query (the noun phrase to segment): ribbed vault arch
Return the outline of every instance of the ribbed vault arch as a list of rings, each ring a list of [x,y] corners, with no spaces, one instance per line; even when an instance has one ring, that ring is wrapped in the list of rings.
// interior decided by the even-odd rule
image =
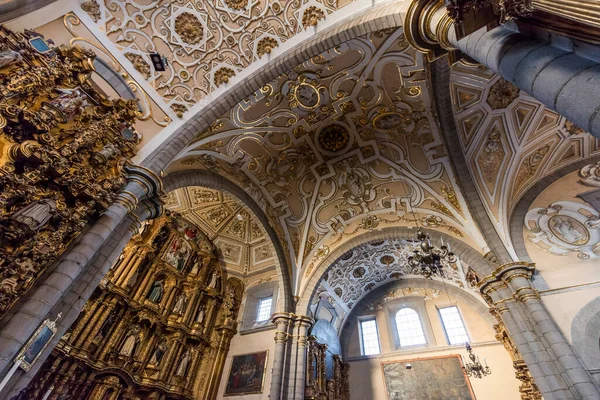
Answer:
[[[240,187],[223,177],[213,172],[204,170],[189,170],[187,171],[180,171],[169,174],[163,178],[163,183],[165,192],[169,192],[183,187],[192,186],[202,186],[207,188],[220,190],[229,194],[240,200],[256,217],[262,225],[273,244],[277,257],[276,270],[281,279],[283,291],[283,311],[287,312],[292,311],[293,304],[288,264],[285,257],[285,253],[276,233],[269,223],[267,216],[262,209],[251,196]]]

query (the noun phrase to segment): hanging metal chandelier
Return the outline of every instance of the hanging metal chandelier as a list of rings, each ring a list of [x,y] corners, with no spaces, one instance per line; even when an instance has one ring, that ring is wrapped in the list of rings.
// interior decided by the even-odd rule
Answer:
[[[465,372],[469,377],[482,378],[486,376],[491,374],[491,370],[484,359],[485,366],[482,365],[479,360],[479,357],[475,356],[471,347],[469,343],[466,343],[466,349],[469,354],[469,358],[470,362],[466,362],[463,368]]]
[[[444,268],[457,261],[457,257],[451,252],[449,247],[444,244],[442,239],[442,245],[438,247],[432,244],[428,234],[425,234],[419,227],[417,233],[417,238],[412,240],[412,247],[413,255],[408,257],[408,263],[413,274],[418,274],[430,279],[435,276],[444,277]]]

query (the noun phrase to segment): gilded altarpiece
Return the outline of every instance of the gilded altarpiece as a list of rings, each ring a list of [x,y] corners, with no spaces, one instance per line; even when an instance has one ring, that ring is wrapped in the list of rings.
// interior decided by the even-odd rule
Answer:
[[[36,280],[64,251],[72,240],[90,223],[112,204],[117,193],[126,181],[127,164],[135,154],[135,148],[142,138],[132,126],[139,111],[135,102],[109,98],[99,91],[89,78],[94,69],[93,63],[94,53],[79,47],[52,47],[52,42],[31,30],[16,34],[0,25],[0,318],[5,315],[15,302],[34,284]]]
[[[327,350],[327,345],[318,343],[316,336],[308,336],[307,354],[305,394],[305,399],[316,400],[350,400],[348,375],[349,369],[349,364],[343,362],[341,356],[337,355],[333,355],[333,375],[329,380],[327,377],[326,354]]]
[[[231,338],[236,332],[236,320],[243,291],[243,283],[235,278],[227,279],[218,261],[213,243],[201,231],[177,214],[169,213],[149,223],[133,238],[86,305],[78,319],[60,342],[27,389],[20,394],[21,399],[41,399],[50,392],[50,399],[79,399],[102,400],[133,399],[214,399]]]

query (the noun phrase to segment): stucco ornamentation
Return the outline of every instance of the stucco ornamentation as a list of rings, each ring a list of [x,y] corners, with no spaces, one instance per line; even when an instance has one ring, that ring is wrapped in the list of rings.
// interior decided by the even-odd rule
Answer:
[[[600,215],[595,209],[584,204],[571,201],[557,201],[546,208],[540,207],[530,210],[525,216],[525,225],[528,240],[544,251],[557,255],[565,256],[575,252],[580,259],[600,258]]]

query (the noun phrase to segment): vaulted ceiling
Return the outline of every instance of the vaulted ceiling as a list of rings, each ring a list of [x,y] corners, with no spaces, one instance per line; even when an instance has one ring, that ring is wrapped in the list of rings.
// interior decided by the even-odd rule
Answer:
[[[513,209],[525,192],[541,179],[565,166],[600,153],[600,141],[496,75],[482,67],[457,63],[452,67],[450,87],[453,98],[452,102],[461,145],[479,194],[504,244],[514,254],[510,234],[509,219]]]
[[[306,61],[269,83],[220,117],[178,156],[167,172],[192,169],[206,169],[218,173],[240,186],[254,198],[266,212],[286,251],[296,287],[316,269],[325,256],[358,234],[388,226],[421,224],[454,235],[477,249],[483,249],[485,243],[470,215],[451,166],[434,113],[424,58],[408,45],[400,29],[381,31],[351,40]]]
[[[273,269],[275,258],[275,253],[272,242],[268,238],[261,224],[240,200],[231,197],[218,190],[213,190],[201,187],[186,187],[170,192],[166,198],[166,208],[181,213],[203,231],[214,244],[217,250],[219,258],[229,272],[239,276],[245,276]]]

